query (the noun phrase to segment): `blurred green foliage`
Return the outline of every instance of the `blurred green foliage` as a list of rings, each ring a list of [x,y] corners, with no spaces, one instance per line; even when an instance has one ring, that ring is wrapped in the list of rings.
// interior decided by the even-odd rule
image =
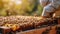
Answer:
[[[34,16],[35,15],[40,16],[42,12],[43,9],[40,5],[38,1],[39,0],[22,0],[22,3],[18,5],[14,4],[16,3],[11,3],[14,5],[10,6],[9,3],[11,1],[4,1],[4,2],[1,0],[0,1],[0,16],[4,16],[15,15],[33,15]]]

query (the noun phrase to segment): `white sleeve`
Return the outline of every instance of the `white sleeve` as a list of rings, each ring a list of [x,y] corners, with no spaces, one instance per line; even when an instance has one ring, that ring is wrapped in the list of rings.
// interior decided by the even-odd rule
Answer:
[[[43,11],[42,16],[49,16],[50,14],[51,13],[55,11],[55,10],[51,5],[51,4],[48,5],[43,8]]]
[[[40,5],[44,7],[45,6],[51,2],[53,0],[40,0]]]
[[[40,5],[44,7],[44,5],[45,7],[48,2],[48,0],[40,0]]]
[[[60,7],[60,1],[56,0],[53,0],[52,3],[51,3],[44,7],[43,11],[42,16],[49,16],[51,14],[49,13],[56,12],[54,11]]]
[[[52,0],[52,1],[51,5],[55,8],[58,9],[60,6],[60,0]]]

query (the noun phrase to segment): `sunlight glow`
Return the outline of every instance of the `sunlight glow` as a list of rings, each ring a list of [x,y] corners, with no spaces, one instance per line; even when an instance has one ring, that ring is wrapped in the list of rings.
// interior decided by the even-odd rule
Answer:
[[[11,0],[11,2],[13,2],[17,5],[21,4],[22,2],[22,0]]]
[[[23,1],[17,1],[14,3],[19,4],[23,3],[21,2]]]

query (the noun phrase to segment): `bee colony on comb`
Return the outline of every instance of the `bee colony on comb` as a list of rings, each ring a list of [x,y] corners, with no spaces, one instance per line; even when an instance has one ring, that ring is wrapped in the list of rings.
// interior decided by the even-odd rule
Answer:
[[[51,27],[52,28],[54,25],[58,25],[60,22],[59,22],[59,17],[56,18],[43,18],[42,20],[41,17],[33,17],[33,16],[7,16],[7,17],[0,17],[0,25],[1,27],[8,27],[10,31],[10,34],[11,32],[14,32],[14,34],[17,32],[21,32],[22,31],[23,32],[23,31],[27,31],[30,32],[28,30],[34,30],[35,29],[36,30],[37,29],[38,32],[40,29],[41,28],[42,31],[41,33],[43,32],[43,30],[46,30],[47,28],[50,28],[50,26],[53,26]],[[5,29],[5,28],[2,28],[2,29]],[[52,30],[54,30],[52,29]],[[48,26],[49,26],[49,27]],[[45,28],[46,27],[46,28]],[[43,28],[43,29],[42,28]],[[39,30],[38,29],[39,29]],[[52,32],[52,31],[51,31]],[[56,33],[56,32],[55,32]],[[13,34],[13,33],[12,34]],[[29,34],[29,33],[28,34]]]

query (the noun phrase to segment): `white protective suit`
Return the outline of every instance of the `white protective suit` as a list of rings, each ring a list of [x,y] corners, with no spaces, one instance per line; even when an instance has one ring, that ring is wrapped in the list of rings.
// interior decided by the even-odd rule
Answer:
[[[56,16],[60,16],[60,0],[40,0],[40,4],[42,5],[43,9],[42,17],[43,16],[49,17],[53,16],[55,17]]]

